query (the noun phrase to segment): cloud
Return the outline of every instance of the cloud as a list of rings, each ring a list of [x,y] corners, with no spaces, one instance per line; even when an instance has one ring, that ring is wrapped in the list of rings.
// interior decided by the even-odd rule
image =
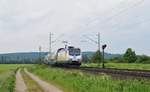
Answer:
[[[98,32],[101,32],[102,43],[107,43],[109,46],[107,50],[108,52],[117,53],[123,53],[125,49],[129,47],[133,47],[140,54],[147,53],[145,54],[150,54],[147,50],[144,50],[149,48],[147,43],[148,39],[145,39],[145,35],[149,38],[149,34],[148,30],[149,28],[147,20],[149,19],[149,7],[150,1],[146,0],[136,0],[138,1],[130,0],[72,0],[12,0],[14,1],[6,0],[0,0],[0,40],[1,45],[0,52],[2,53],[7,52],[30,51],[37,51],[40,44],[42,46],[44,51],[48,51],[48,40],[49,32],[54,32],[53,39],[57,38],[59,35],[64,34],[64,35],[58,43],[52,47],[56,49],[61,46],[63,46],[61,42],[63,40],[68,40],[72,44],[82,48],[84,50],[96,50],[97,46],[93,43],[82,43],[81,40],[84,40],[83,34],[94,34]],[[136,42],[141,40],[142,44]],[[128,37],[130,39],[124,39]],[[146,49],[140,49],[144,47]]]

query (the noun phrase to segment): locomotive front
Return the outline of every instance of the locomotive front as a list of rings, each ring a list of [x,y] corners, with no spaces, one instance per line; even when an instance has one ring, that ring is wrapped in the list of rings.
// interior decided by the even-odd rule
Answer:
[[[56,56],[56,60],[57,64],[62,64],[67,65],[65,64],[70,65],[81,65],[82,55],[80,48],[74,48],[73,46],[69,46],[65,48],[62,48],[58,49]]]
[[[70,47],[68,49],[69,58],[69,62],[73,65],[81,65],[82,55],[80,48],[76,48]]]

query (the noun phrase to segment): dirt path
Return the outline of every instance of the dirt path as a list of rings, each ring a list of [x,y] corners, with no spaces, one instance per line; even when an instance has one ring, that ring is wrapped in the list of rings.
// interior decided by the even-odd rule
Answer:
[[[28,92],[44,92],[44,90],[42,90],[42,88],[33,80],[23,71],[21,73],[25,83],[28,88]]]
[[[20,72],[22,70],[19,69],[16,74],[16,79],[15,92],[27,92],[27,88],[22,77],[22,76]]]
[[[36,81],[39,86],[41,86],[41,87],[44,91],[45,92],[64,92],[62,91],[56,87],[42,80],[33,74],[27,71],[27,69],[24,69],[25,73],[29,76],[30,76],[32,80]]]

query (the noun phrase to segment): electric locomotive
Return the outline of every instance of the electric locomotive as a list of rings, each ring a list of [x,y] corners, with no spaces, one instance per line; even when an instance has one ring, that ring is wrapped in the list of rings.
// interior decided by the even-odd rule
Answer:
[[[81,49],[80,48],[76,48],[72,46],[68,46],[67,48],[67,46],[64,48],[59,48],[56,53],[57,54],[52,54],[47,56],[46,59],[48,64],[64,65],[76,65],[80,66],[81,65],[82,57]]]

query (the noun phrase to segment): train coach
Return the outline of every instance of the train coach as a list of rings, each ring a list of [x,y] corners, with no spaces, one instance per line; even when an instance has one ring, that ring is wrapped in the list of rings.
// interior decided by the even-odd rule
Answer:
[[[57,54],[53,54],[46,56],[46,63],[48,64],[63,65],[75,65],[80,66],[81,65],[82,57],[81,49],[80,48],[76,48],[72,46],[70,46],[63,48],[59,48],[56,53]]]

